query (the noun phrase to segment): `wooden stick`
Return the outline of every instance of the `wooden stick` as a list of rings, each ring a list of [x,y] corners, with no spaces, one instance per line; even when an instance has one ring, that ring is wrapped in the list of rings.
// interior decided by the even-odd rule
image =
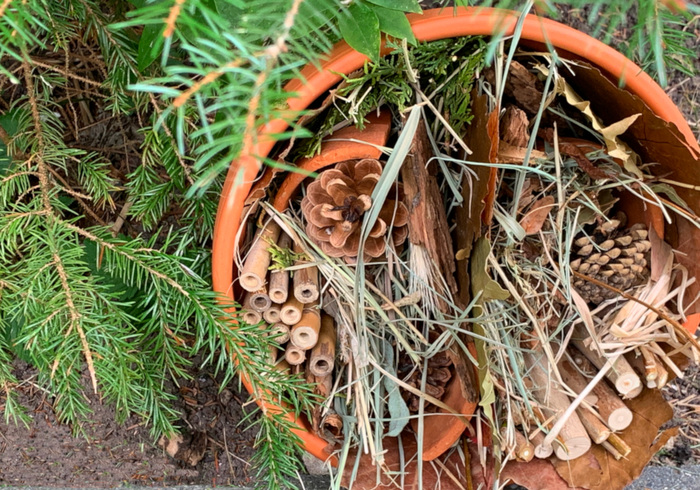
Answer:
[[[285,360],[292,366],[299,366],[305,361],[306,357],[306,351],[297,347],[290,342],[287,345],[285,353]]]
[[[612,360],[612,365],[605,375],[615,386],[617,391],[628,398],[633,398],[633,394],[643,386],[640,379],[626,360],[621,354],[616,359]],[[600,370],[609,360],[584,343],[584,339],[588,337],[588,334],[583,327],[577,326],[571,340],[572,344],[576,346],[596,367]]]
[[[579,406],[577,409],[577,413],[593,442],[599,444],[608,439],[611,434],[610,430],[592,411],[585,407]]]
[[[292,327],[290,333],[290,341],[297,347],[301,349],[306,350],[313,348],[318,343],[321,323],[320,314],[317,309],[308,308],[303,311],[302,317],[299,322]]]
[[[613,433],[609,436],[606,442],[612,446],[617,452],[621,454],[621,457],[626,457],[630,454],[631,450],[630,446],[622,439],[617,434]]]
[[[266,287],[265,289],[264,287],[259,290],[255,292],[250,293],[250,304],[253,309],[261,313],[262,313],[269,309],[271,305],[271,301],[267,293]]]
[[[245,294],[242,306],[242,318],[244,322],[250,325],[256,325],[262,321],[262,315],[254,309],[252,308],[250,300],[251,300],[251,293]]]
[[[293,283],[294,295],[298,301],[304,304],[309,304],[318,300],[319,296],[319,273],[316,266],[306,266],[295,270],[293,276]],[[305,260],[300,260],[295,263],[295,267],[309,263]],[[295,253],[303,253],[302,249],[295,243],[294,248]]]
[[[321,326],[318,340],[311,353],[309,367],[312,374],[319,377],[328,375],[333,372],[335,355],[336,339],[336,332],[333,317],[323,314],[321,320]]]
[[[262,313],[264,320],[270,324],[274,324],[280,322],[280,312],[281,310],[279,305],[271,305],[268,309]]]
[[[265,280],[271,260],[271,255],[269,251],[270,243],[276,242],[280,232],[280,228],[275,221],[271,221],[261,230],[256,235],[255,240],[243,266],[240,276],[240,283],[243,288],[248,291],[259,291],[265,284]]]
[[[303,305],[294,297],[290,297],[284,304],[281,308],[280,313],[280,320],[286,324],[291,326],[294,325],[300,321],[302,316]]]
[[[570,404],[569,398],[556,386],[552,382],[552,378],[545,366],[546,361],[543,357],[537,358],[531,353],[525,352],[524,357],[525,363],[529,370],[530,377],[534,384],[533,391],[536,400],[558,417],[564,412]],[[591,446],[591,441],[576,412],[571,414],[563,425],[558,435],[562,437],[564,445],[555,447],[554,452],[559,459],[567,461],[577,458],[589,450]]]
[[[273,340],[279,344],[283,344],[289,340],[289,333],[290,331],[289,326],[285,325],[284,323],[278,322],[271,327],[271,331],[270,335],[273,339]]]
[[[613,430],[625,430],[632,422],[633,415],[632,412],[609,386],[602,380],[593,389],[593,394],[599,398],[596,404],[598,411],[608,427]],[[586,376],[594,376],[596,369],[592,363],[579,352],[571,349],[571,355],[574,365],[570,364],[568,360],[565,359],[559,364],[563,379],[565,373],[569,373],[573,370],[578,370]]]
[[[534,454],[536,458],[542,459],[546,459],[550,457],[553,453],[553,447],[550,445],[544,445],[545,434],[541,431],[537,431],[532,434],[529,438],[534,447]]]
[[[290,279],[288,271],[282,270],[274,270],[270,272],[268,289],[270,298],[274,303],[281,304],[285,303],[288,299],[289,285]],[[291,237],[285,233],[281,233],[277,246],[282,249],[289,249],[292,244]]]

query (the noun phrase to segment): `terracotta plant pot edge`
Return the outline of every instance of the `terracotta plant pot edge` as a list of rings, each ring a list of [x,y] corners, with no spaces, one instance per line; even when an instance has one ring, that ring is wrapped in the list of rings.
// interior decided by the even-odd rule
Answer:
[[[662,119],[675,125],[686,138],[688,145],[700,153],[700,149],[689,126],[676,106],[660,87],[640,68],[617,51],[581,32],[553,21],[528,14],[524,20],[521,39],[541,43],[549,41],[554,47],[584,58],[616,79],[624,79],[626,89],[638,96]],[[276,142],[270,136],[282,132],[288,127],[286,122],[278,119],[266,124],[260,132],[257,144],[230,166],[221,196],[214,231],[212,258],[213,290],[235,300],[231,286],[234,276],[233,256],[236,243],[236,234],[240,225],[244,202],[261,167],[260,158],[267,155]],[[418,41],[430,41],[453,37],[480,35],[490,35],[495,32],[512,33],[519,16],[517,13],[497,9],[472,7],[455,9],[436,9],[408,16]],[[302,80],[293,80],[284,89],[297,94],[288,100],[289,108],[294,111],[302,110],[342,79],[337,73],[348,74],[362,66],[367,58],[341,41],[330,53],[319,69],[311,64],[302,70]],[[303,420],[294,420],[298,427],[295,431],[307,451],[323,461],[329,459],[328,444],[324,440],[310,433]],[[258,404],[264,403],[268,410],[279,411],[279,407],[257,399]],[[246,389],[253,394],[249,380],[243,379]],[[694,317],[687,327],[698,321]]]

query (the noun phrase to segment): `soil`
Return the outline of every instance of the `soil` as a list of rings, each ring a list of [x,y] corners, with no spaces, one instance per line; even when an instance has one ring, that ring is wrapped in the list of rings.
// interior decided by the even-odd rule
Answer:
[[[193,380],[171,387],[178,397],[174,405],[181,413],[181,426],[185,441],[190,433],[206,432],[206,450],[203,458],[195,467],[171,457],[152,440],[147,428],[135,416],[122,425],[115,423],[113,409],[94,397],[90,398],[92,413],[89,421],[80,426],[81,435],[74,435],[74,429],[57,421],[51,405],[51,397],[34,383],[35,371],[19,360],[15,365],[15,375],[24,382],[16,389],[22,404],[27,407],[32,420],[30,426],[0,423],[0,484],[16,486],[111,487],[131,484],[160,486],[185,484],[228,485],[250,485],[252,472],[249,461],[253,453],[254,429],[247,429],[239,423],[253,408],[245,405],[249,395],[232,384],[219,392],[220,380],[213,377],[209,368],[195,371]]]

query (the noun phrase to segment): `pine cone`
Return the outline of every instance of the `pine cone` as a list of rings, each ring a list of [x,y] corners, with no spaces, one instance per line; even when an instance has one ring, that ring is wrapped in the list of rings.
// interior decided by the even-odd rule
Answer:
[[[380,161],[372,159],[340,162],[336,167],[322,172],[316,180],[308,186],[306,195],[301,204],[303,214],[307,221],[306,231],[308,235],[328,256],[342,258],[349,263],[354,263],[357,259],[363,215],[372,205],[371,195],[383,170]],[[401,245],[408,235],[407,223],[409,214],[402,200],[403,196],[401,188],[398,183],[396,189],[390,192],[365,243],[364,252],[364,259],[368,261],[383,255],[386,247],[386,235],[390,226],[394,245]]]
[[[637,223],[627,230],[620,229],[622,221],[617,218],[597,226],[593,234],[575,239],[572,254],[571,269],[591,277],[622,291],[628,290],[647,281],[650,273],[648,267],[648,254],[651,248],[646,227]],[[607,299],[611,299],[617,296],[615,292],[583,279],[576,278],[573,285],[587,302],[597,305]]]
[[[452,372],[450,368],[452,361],[445,350],[428,359],[428,369],[425,388],[425,393],[441,401],[444,396],[447,384],[452,379]],[[420,397],[406,390],[402,390],[403,397],[407,404],[410,412],[418,412],[420,404]],[[413,370],[406,383],[415,388],[420,389],[422,381],[422,370],[420,368]],[[401,358],[403,362],[399,367],[399,375],[406,373],[412,369],[413,365],[407,355]],[[424,408],[428,412],[433,412],[438,408],[428,402]]]

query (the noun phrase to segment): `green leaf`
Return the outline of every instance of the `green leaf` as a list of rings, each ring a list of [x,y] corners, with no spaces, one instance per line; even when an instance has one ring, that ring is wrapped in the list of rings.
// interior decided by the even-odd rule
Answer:
[[[409,22],[404,13],[397,10],[392,10],[372,4],[371,8],[377,16],[379,21],[380,30],[385,33],[398,39],[406,39],[411,45],[416,45],[416,40]]]
[[[472,292],[474,296],[481,292],[479,302],[481,304],[492,299],[503,300],[507,299],[510,295],[508,291],[504,289],[495,281],[489,275],[486,268],[488,257],[491,251],[491,247],[489,241],[482,237],[475,243],[473,253],[472,251],[471,266]]]
[[[402,396],[398,385],[389,376],[384,376],[383,381],[384,387],[388,394],[388,402],[387,404],[390,416],[389,429],[386,435],[390,437],[397,437],[403,430],[410,420],[410,412]],[[394,363],[393,348],[387,340],[384,340],[385,367],[390,374],[397,376],[393,369]]]
[[[139,71],[143,71],[155,61],[160,55],[162,50],[164,39],[163,35],[164,25],[162,24],[150,24],[145,26],[142,32],[138,47],[137,60]]]
[[[656,184],[650,185],[651,190],[656,193],[662,193],[666,195],[669,199],[679,206],[683,208],[688,211],[692,211],[689,207],[687,203],[679,196],[675,189],[671,185],[663,183]]]
[[[355,2],[339,15],[339,28],[342,35],[345,40],[352,48],[361,53],[366,55],[373,61],[378,61],[379,55],[381,38],[379,25],[379,21],[376,14],[367,6],[360,3]]]
[[[421,6],[417,0],[366,0],[371,3],[378,6],[397,11],[415,13],[422,13]]]

